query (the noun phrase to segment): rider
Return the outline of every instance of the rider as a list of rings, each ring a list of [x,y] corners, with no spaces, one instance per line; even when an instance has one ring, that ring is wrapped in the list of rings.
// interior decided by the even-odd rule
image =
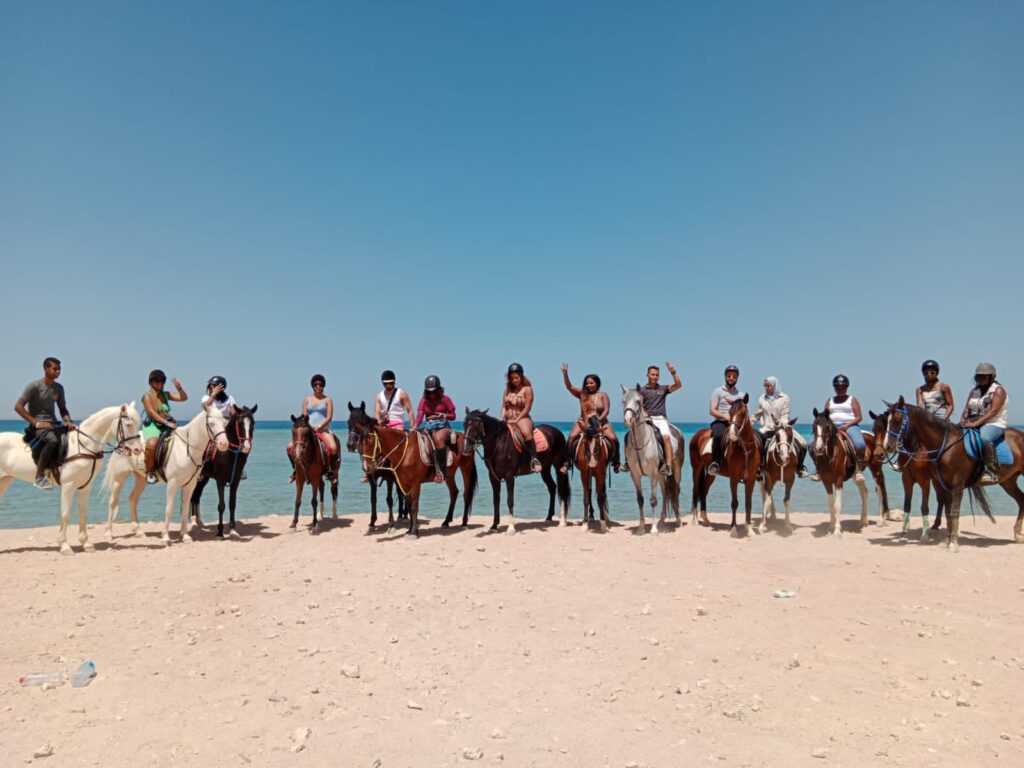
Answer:
[[[176,428],[176,421],[170,414],[171,410],[170,401],[181,402],[187,401],[188,397],[180,381],[176,377],[171,380],[177,392],[172,393],[166,392],[164,388],[167,380],[166,374],[161,369],[155,369],[149,373],[149,388],[141,399],[146,416],[142,424],[142,436],[145,443],[145,452],[146,482],[151,485],[158,481],[154,470],[156,448],[161,436]]]
[[[999,465],[997,454],[997,447],[1003,440],[1008,421],[1008,395],[1005,389],[996,379],[996,367],[990,363],[979,363],[975,373],[975,386],[971,391],[961,419],[961,426],[979,430],[985,471],[979,483],[985,485],[998,483]]]
[[[729,410],[734,401],[743,397],[743,393],[736,388],[740,373],[739,368],[734,365],[730,365],[725,368],[724,375],[725,383],[712,391],[710,398],[709,412],[713,419],[710,425],[712,432],[712,462],[708,468],[708,474],[713,475],[719,474],[721,464],[724,459],[723,438],[729,426],[730,419]]]
[[[60,426],[54,412],[55,405],[59,409],[63,422],[63,426],[68,432],[77,428],[68,413],[63,386],[57,382],[61,372],[61,363],[56,357],[47,357],[43,362],[43,377],[28,384],[14,406],[15,412],[29,424],[29,434],[34,431],[34,436],[42,445],[37,466],[35,486],[42,490],[52,489],[53,484],[45,475],[45,470],[51,468],[60,445]]]
[[[328,478],[333,482],[336,478],[331,459],[331,455],[339,450],[338,444],[330,429],[334,408],[332,398],[324,393],[326,382],[325,377],[320,373],[312,375],[310,384],[314,393],[304,398],[302,405],[302,415],[307,418],[309,425],[317,439],[321,441],[328,455]],[[293,482],[295,478],[294,468],[295,464],[293,444],[289,443],[286,450],[293,469],[289,482]]]
[[[680,389],[681,382],[676,369],[671,363],[666,361],[666,366],[673,378],[673,383],[669,385],[660,385],[660,368],[654,364],[647,367],[647,383],[641,390],[643,405],[643,411],[660,433],[664,450],[661,464],[658,470],[664,475],[669,476],[673,474],[673,453],[671,428],[668,421],[665,400],[667,395]]]
[[[383,390],[379,392],[374,402],[374,414],[377,421],[383,426],[396,429],[405,429],[407,421],[411,420],[412,407],[410,399],[406,391],[396,386],[396,378],[394,372],[386,369],[381,375]]]
[[[513,363],[508,366],[506,377],[506,387],[503,395],[501,418],[507,422],[514,425],[523,439],[530,456],[530,467],[532,472],[541,472],[542,466],[537,455],[537,450],[533,437],[534,425],[530,413],[534,399],[532,384],[525,376],[523,366],[518,363]]]
[[[438,376],[430,375],[425,378],[423,395],[418,405],[414,427],[429,436],[434,446],[435,475],[433,481],[440,483],[444,481],[447,458],[447,444],[451,434],[451,423],[456,417],[456,410],[453,402],[446,394]]]
[[[836,394],[827,401],[825,407],[833,424],[839,433],[845,433],[850,439],[855,448],[857,467],[855,480],[862,481],[863,476],[862,472],[867,463],[866,446],[860,426],[862,419],[861,407],[857,398],[848,394],[849,378],[843,374],[838,374],[833,379],[832,383]],[[817,471],[810,479],[819,480]]]
[[[760,430],[764,437],[767,444],[767,437],[779,426],[788,426],[789,422],[791,403],[789,396],[779,388],[778,379],[772,375],[764,379],[763,383],[765,392],[759,398],[757,411],[752,416],[760,421]],[[807,453],[807,446],[804,437],[793,429],[793,438],[796,448],[798,461],[797,466],[797,475],[802,478],[806,478],[808,474],[804,464]]]
[[[595,374],[590,374],[584,377],[582,390],[573,386],[569,377],[567,363],[563,363],[561,368],[566,388],[572,395],[580,400],[581,415],[572,428],[569,435],[569,446],[573,446],[573,442],[588,425],[590,418],[595,417],[599,420],[602,432],[609,441],[610,449],[609,459],[616,473],[620,471],[618,438],[609,422],[610,401],[606,393],[600,390],[602,380]]]
[[[954,404],[952,392],[949,385],[939,380],[939,364],[934,360],[926,360],[922,365],[922,373],[924,377],[924,384],[916,390],[917,405],[933,415],[946,420],[950,418],[954,410]]]

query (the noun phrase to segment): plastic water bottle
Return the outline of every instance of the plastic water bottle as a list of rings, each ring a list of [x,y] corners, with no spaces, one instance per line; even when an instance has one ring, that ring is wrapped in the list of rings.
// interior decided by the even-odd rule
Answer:
[[[71,685],[74,687],[85,687],[96,675],[96,668],[94,662],[90,660],[82,663],[70,676]]]
[[[24,686],[42,685],[48,683],[57,686],[64,684],[64,677],[62,672],[56,671],[57,672],[39,673],[32,673],[19,677],[19,683]]]

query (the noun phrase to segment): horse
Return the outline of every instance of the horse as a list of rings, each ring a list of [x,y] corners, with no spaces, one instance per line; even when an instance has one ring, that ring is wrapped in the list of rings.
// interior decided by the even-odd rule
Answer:
[[[839,431],[830,420],[828,408],[820,412],[814,408],[813,437],[810,449],[820,478],[826,490],[829,504],[831,536],[841,538],[841,528],[839,520],[842,510],[842,495],[844,482],[852,477],[860,494],[862,508],[860,522],[862,529],[868,525],[867,501],[868,495],[866,484],[863,477],[857,469],[852,444],[847,437],[839,437]],[[874,478],[879,499],[879,526],[885,526],[888,504],[881,459],[875,455],[876,436],[867,431],[862,431],[866,447],[867,465]]]
[[[211,444],[218,451],[227,450],[226,423],[218,408],[203,408],[186,426],[177,426],[166,439],[170,440],[165,464],[156,474],[166,481],[165,527],[160,540],[166,546],[171,546],[169,527],[178,488],[182,490],[181,507],[181,540],[189,544],[192,540],[188,532],[190,501],[201,470]],[[103,483],[110,497],[106,533],[109,539],[113,537],[112,524],[118,510],[120,490],[128,474],[136,473],[136,484],[130,496],[131,512],[135,535],[140,535],[137,514],[138,500],[146,486],[144,479],[145,469],[143,458],[114,455],[107,463]]]
[[[507,494],[506,502],[510,519],[505,533],[513,535],[517,532],[514,511],[515,477],[531,474],[529,453],[517,450],[509,424],[488,414],[487,410],[471,410],[467,407],[464,421],[465,437],[461,449],[462,454],[473,454],[478,445],[482,447],[483,460],[488,470],[493,495],[494,517],[490,530],[497,530],[500,522],[501,481],[505,482]],[[557,482],[551,476],[552,467],[561,468],[568,464],[569,458],[565,436],[560,430],[549,425],[540,424],[535,426],[535,435],[539,432],[548,445],[543,451],[538,443],[537,457],[541,464],[541,477],[549,493],[549,505],[546,520],[550,522],[554,518],[556,490],[561,510],[561,525],[567,525],[571,492],[567,473],[556,471]]]
[[[449,492],[449,505],[446,517],[441,526],[447,528],[452,524],[455,506],[459,493],[455,480],[456,471],[462,472],[464,495],[464,510],[462,526],[467,527],[478,483],[478,477],[473,453],[467,455],[461,451],[465,437],[463,433],[453,431],[448,453],[452,460],[444,469],[444,481]],[[394,528],[391,499],[391,489],[396,480],[395,474],[387,466],[367,472],[367,476],[371,485],[371,514],[370,529],[376,526],[376,479],[383,478],[388,484],[389,531]],[[374,420],[366,413],[365,401],[361,401],[360,406],[355,408],[349,401],[349,430],[348,447],[351,452],[357,449],[360,436],[367,426],[374,424]],[[400,518],[405,498],[400,494]],[[429,450],[431,455],[433,448],[432,444]],[[432,460],[428,468],[434,466]]]
[[[340,442],[335,437],[336,451],[328,455],[321,439],[309,424],[308,417],[304,415],[297,416],[291,415],[292,426],[292,455],[294,460],[296,489],[293,520],[289,527],[293,531],[297,528],[304,484],[309,483],[311,488],[312,522],[309,528],[310,533],[316,533],[317,527],[318,493],[320,506],[325,508],[324,495],[325,491],[323,478],[326,474],[330,476],[332,503],[332,518],[337,520],[338,477],[341,463]]]
[[[906,535],[909,529],[914,485],[920,485],[922,492],[921,506],[922,526],[922,542],[928,541],[932,534],[940,530],[943,511],[949,509],[949,495],[935,479],[935,464],[930,461],[927,453],[920,454],[916,451],[911,437],[909,445],[904,441],[903,448],[890,453],[886,450],[886,439],[876,439],[872,456],[874,460],[888,462],[896,471],[900,472],[904,493],[902,536]],[[879,415],[869,410],[869,414],[873,421],[873,431],[875,435],[884,435],[888,427],[888,410]],[[930,491],[934,486],[937,502],[937,510],[934,524],[929,528],[929,499]]]
[[[744,398],[734,400],[729,409],[729,426],[720,474],[730,479],[732,518],[730,528],[730,535],[737,538],[740,534],[736,519],[738,504],[737,487],[740,482],[744,483],[745,527],[751,525],[752,502],[754,485],[762,462],[762,448],[755,434],[748,408],[749,394],[744,394]],[[689,446],[693,479],[693,490],[691,514],[696,524],[698,500],[700,505],[701,522],[708,524],[706,509],[707,493],[715,477],[707,473],[712,457],[703,450],[712,435],[710,427],[697,432],[691,440]]]
[[[761,488],[763,501],[762,518],[758,531],[763,532],[767,529],[767,516],[770,508],[772,518],[775,518],[776,510],[773,497],[773,489],[777,483],[782,482],[784,490],[785,526],[787,532],[792,530],[790,519],[790,505],[791,491],[797,474],[797,448],[795,443],[793,426],[798,420],[794,418],[786,422],[778,422],[770,434],[764,436],[765,442],[761,475]]]
[[[639,514],[639,523],[634,532],[638,536],[646,533],[642,479],[647,476],[650,482],[650,501],[652,520],[651,533],[659,534],[659,522],[664,525],[670,503],[674,511],[677,527],[681,525],[679,494],[685,443],[684,436],[674,425],[670,426],[674,443],[672,473],[669,477],[660,472],[661,434],[651,421],[642,417],[642,397],[640,385],[630,390],[621,385],[622,393],[623,419],[627,429],[624,450],[626,461],[635,488]],[[656,518],[659,492],[662,498],[660,521]]]
[[[250,408],[243,406],[236,406],[235,411],[227,423],[226,429],[229,446],[227,452],[217,452],[205,467],[192,494],[190,505],[198,526],[202,526],[200,515],[200,501],[204,488],[211,478],[216,481],[219,501],[218,506],[219,519],[217,537],[224,539],[224,524],[223,520],[225,508],[224,489],[226,484],[229,488],[229,505],[230,513],[229,532],[232,537],[237,537],[235,513],[238,486],[242,477],[252,445],[255,426],[254,414],[259,406],[255,405]]]
[[[87,527],[90,488],[95,477],[97,464],[102,461],[110,441],[117,440],[109,451],[113,454],[142,455],[143,446],[139,431],[140,419],[134,402],[117,406],[106,407],[84,419],[76,429],[67,433],[67,452],[54,478],[60,485],[61,524],[57,543],[61,554],[70,555],[74,552],[67,542],[67,526],[76,500],[79,519],[79,541],[85,552],[94,551],[94,545],[88,540]],[[36,480],[36,466],[29,446],[25,444],[23,433],[9,432],[0,434],[0,499],[15,478],[31,483]]]
[[[606,480],[611,448],[608,438],[604,435],[600,421],[596,416],[591,416],[586,427],[580,434],[574,446],[570,446],[574,464],[579,471],[583,489],[583,517],[581,524],[586,525],[588,521],[588,512],[591,517],[593,513],[591,480],[593,479],[600,516],[600,527],[602,532],[608,532],[608,505],[606,487]]]
[[[949,491],[950,501],[947,517],[947,549],[955,553],[959,548],[959,513],[964,491],[969,490],[984,512],[993,520],[983,488],[975,485],[983,469],[981,463],[969,455],[965,443],[966,433],[962,427],[928,413],[922,408],[906,403],[902,396],[895,404],[888,403],[888,420],[885,441],[887,451],[898,451],[912,439],[917,455],[934,464],[936,482]],[[1024,433],[1015,429],[1006,429],[1005,439],[1013,461],[1000,467],[998,481],[1003,490],[1017,502],[1018,514],[1014,527],[1014,542],[1024,543],[1024,494],[1017,485],[1017,478],[1024,470]]]

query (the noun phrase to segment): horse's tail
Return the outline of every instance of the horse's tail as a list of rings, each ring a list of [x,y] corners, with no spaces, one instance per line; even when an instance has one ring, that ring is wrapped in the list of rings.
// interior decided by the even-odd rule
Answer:
[[[471,504],[477,490],[479,482],[479,478],[475,460],[473,456],[468,486],[464,491],[464,495],[467,502]]]
[[[557,491],[560,502],[564,504],[566,509],[570,505],[571,487],[568,474],[561,472],[557,466],[555,471]]]
[[[109,499],[113,492],[116,479],[115,473],[112,468],[116,454],[112,453],[108,458],[104,465],[103,476],[101,480],[101,497]]]
[[[995,519],[992,513],[989,501],[983,487],[973,486],[969,489],[972,498],[978,505],[991,522],[996,523]]]

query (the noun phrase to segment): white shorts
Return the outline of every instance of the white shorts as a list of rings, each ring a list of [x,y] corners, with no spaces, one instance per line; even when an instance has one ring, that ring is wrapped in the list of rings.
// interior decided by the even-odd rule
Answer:
[[[663,437],[672,437],[672,434],[669,423],[666,417],[660,416],[651,416],[650,418],[655,427],[656,427]]]

